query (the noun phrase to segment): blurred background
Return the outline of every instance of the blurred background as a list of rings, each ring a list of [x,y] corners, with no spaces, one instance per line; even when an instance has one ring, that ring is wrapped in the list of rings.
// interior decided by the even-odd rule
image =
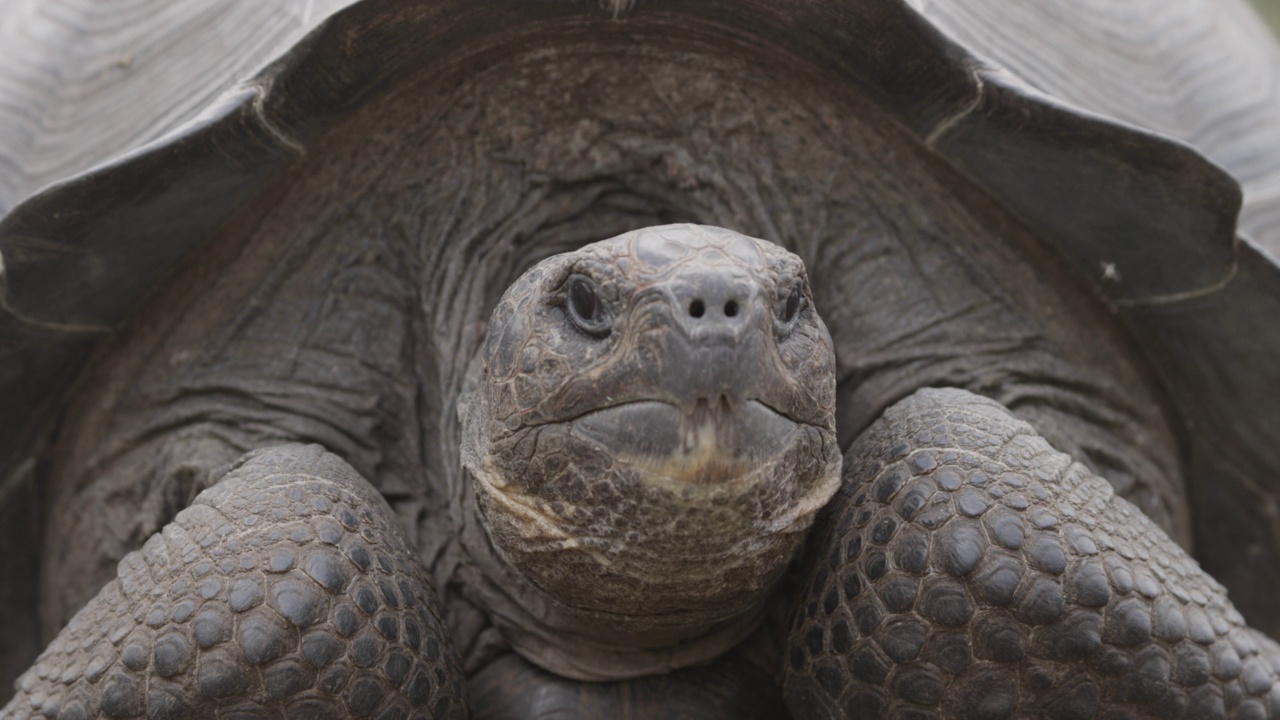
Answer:
[[[1252,3],[1260,13],[1270,24],[1273,30],[1280,34],[1280,0],[1251,0]]]

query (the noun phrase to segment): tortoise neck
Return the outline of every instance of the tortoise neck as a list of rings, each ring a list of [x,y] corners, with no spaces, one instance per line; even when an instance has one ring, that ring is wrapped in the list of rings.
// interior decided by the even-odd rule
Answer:
[[[562,677],[588,681],[621,680],[657,674],[709,662],[739,643],[759,627],[774,596],[766,593],[743,613],[710,622],[681,613],[634,616],[573,607],[548,594],[510,565],[490,541],[476,499],[472,482],[469,477],[464,490],[460,537],[476,571],[467,583],[468,598],[484,609],[514,650],[528,661]]]

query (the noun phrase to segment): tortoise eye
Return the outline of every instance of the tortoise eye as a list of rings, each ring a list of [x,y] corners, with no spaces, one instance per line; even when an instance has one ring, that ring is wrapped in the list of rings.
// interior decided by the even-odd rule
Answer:
[[[789,324],[795,320],[802,306],[803,298],[798,287],[794,287],[784,302],[780,304],[778,311],[780,321],[784,324]]]
[[[585,333],[594,337],[603,337],[608,335],[611,329],[611,319],[594,283],[582,276],[572,276],[568,283],[566,303],[569,316],[577,327]]]

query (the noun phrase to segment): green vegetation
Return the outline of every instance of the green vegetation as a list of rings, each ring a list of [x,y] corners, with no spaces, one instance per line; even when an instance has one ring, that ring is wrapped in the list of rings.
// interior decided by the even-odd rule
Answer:
[[[1280,32],[1280,0],[1250,0],[1255,8],[1268,22],[1275,31]]]

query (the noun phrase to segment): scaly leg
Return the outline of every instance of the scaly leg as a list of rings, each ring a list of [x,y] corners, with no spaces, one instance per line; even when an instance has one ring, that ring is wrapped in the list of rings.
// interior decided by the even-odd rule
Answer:
[[[285,445],[249,453],[160,532],[120,562],[117,575],[70,622],[18,682],[18,692],[0,717],[114,718],[293,717],[466,718],[463,677],[441,620],[439,604],[422,567],[399,530],[384,499],[348,465],[318,446]]]
[[[1280,718],[1280,644],[1247,627],[1218,584],[1135,507],[1115,496],[1107,483],[1049,445],[997,403],[960,390],[922,390],[891,408],[856,441],[846,456],[843,487],[821,517],[792,606],[792,624],[783,669],[786,702],[797,718],[1047,718],[1053,720],[1104,718]]]

